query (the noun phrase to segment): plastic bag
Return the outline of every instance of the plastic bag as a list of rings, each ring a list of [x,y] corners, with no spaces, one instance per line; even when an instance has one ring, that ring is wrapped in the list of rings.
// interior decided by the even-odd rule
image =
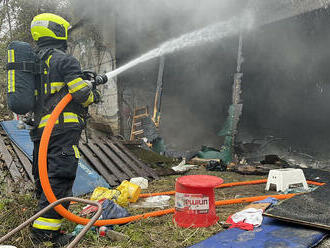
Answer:
[[[138,199],[141,191],[141,187],[126,180],[124,180],[116,189],[120,191],[122,193],[120,194],[125,194],[125,196],[127,196],[129,201],[132,202],[136,202]]]
[[[105,198],[113,201],[121,206],[125,207],[127,206],[129,202],[135,202],[138,200],[141,190],[140,186],[133,184],[126,180],[125,180],[115,189],[109,189],[102,187],[98,187],[94,190],[92,195],[90,199],[93,200],[100,200]]]
[[[141,189],[147,189],[148,187],[148,180],[146,178],[140,177],[134,177],[136,178],[132,178],[130,179],[130,183],[136,184],[136,185],[140,186]]]
[[[112,200],[116,203],[124,207],[128,205],[129,199],[128,201],[129,196],[129,192],[123,188],[121,190],[117,189],[109,189],[102,187],[97,187],[93,192],[93,193],[90,199],[92,200],[96,200],[107,199]]]
[[[104,187],[99,187],[95,188],[90,199],[95,201],[100,200],[105,198],[108,199],[116,198],[120,195],[120,191],[106,188]]]
[[[113,201],[111,200],[105,200],[102,205],[103,210],[102,214],[99,219],[114,219],[126,217],[130,216],[130,215],[126,209],[120,206]]]
[[[145,201],[141,202],[140,202],[137,204],[132,205],[131,207],[136,208],[161,208],[168,207],[169,205],[170,196],[165,195],[161,195],[159,196],[155,196],[146,198]]]
[[[126,207],[129,203],[129,193],[127,189],[121,189],[123,190],[119,190],[120,194],[116,200],[113,201],[121,206]]]
[[[194,169],[198,167],[198,165],[190,165],[186,164],[186,160],[184,159],[176,166],[172,167],[173,170],[177,172],[183,172],[187,171],[191,169]]]
[[[79,214],[79,215],[84,216],[86,216],[92,213],[95,213],[98,209],[98,207],[93,205],[86,205]],[[106,199],[105,198],[101,200],[98,200],[98,203],[103,204],[103,203]]]

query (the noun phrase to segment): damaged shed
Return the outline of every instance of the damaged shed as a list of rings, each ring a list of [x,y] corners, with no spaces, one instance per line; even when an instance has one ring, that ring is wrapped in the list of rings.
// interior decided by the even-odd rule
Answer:
[[[76,1],[75,15],[80,20],[74,25],[69,51],[81,61],[83,69],[96,71],[109,77],[109,83],[100,87],[103,98],[101,103],[90,108],[91,117],[88,128],[79,143],[80,154],[75,184],[81,187],[78,192],[74,185],[73,194],[91,198],[104,206],[99,228],[93,228],[81,247],[100,247],[106,245],[138,247],[310,247],[328,247],[329,241],[320,243],[329,233],[329,173],[315,168],[329,169],[328,118],[329,78],[327,66],[329,57],[327,46],[330,42],[327,27],[329,20],[328,0],[312,1],[305,0],[269,1],[258,0],[244,1],[187,0],[177,1],[128,0],[120,2],[101,0],[95,6],[93,1]],[[13,180],[18,193],[23,183],[32,188],[33,177],[31,168],[32,148],[27,129],[19,129],[16,120],[9,120],[9,116],[1,124],[0,137],[1,165]],[[0,198],[1,219],[4,227],[1,234],[32,215],[34,198],[29,193],[18,200],[7,200],[7,196],[16,199],[15,190],[11,196],[8,192]],[[278,185],[275,177],[270,183],[265,176],[273,166],[281,166],[291,179]],[[10,241],[18,247],[28,247],[32,241],[29,234],[21,232],[19,238]],[[86,218],[96,208],[86,205],[80,213],[76,204],[72,202],[70,212]],[[198,157],[201,151],[217,154],[221,152],[227,157],[191,160],[191,154]],[[231,166],[250,167],[260,164],[259,171],[242,173]],[[78,237],[82,226],[72,222],[65,228]],[[108,216],[109,211],[116,203],[126,215]],[[150,163],[141,158],[150,155],[155,160]],[[47,167],[47,159],[41,161],[39,167]],[[252,217],[252,223],[246,223],[246,218]],[[144,186],[133,185],[140,180]],[[299,171],[299,178],[291,175]],[[274,186],[278,192],[273,191],[270,186]],[[145,211],[137,208],[152,208]],[[11,184],[0,186],[10,188]],[[4,177],[0,169],[0,179]],[[295,184],[303,184],[301,189]]]
[[[121,134],[129,139],[135,108],[147,107],[151,117],[155,115],[155,110],[160,117],[159,131],[168,152],[178,151],[183,154],[200,149],[204,145],[220,148],[225,138],[217,136],[227,120],[229,106],[233,103],[233,95],[239,94],[239,103],[243,105],[236,143],[239,152],[249,157],[247,146],[263,147],[257,159],[270,152],[289,157],[299,156],[303,154],[301,159],[315,158],[325,160],[330,157],[325,153],[328,149],[328,111],[327,100],[329,96],[327,63],[330,58],[327,54],[329,41],[327,1],[280,1],[268,3],[261,1],[233,1],[224,8],[220,3],[211,10],[207,2],[195,2],[200,5],[199,11],[192,13],[189,7],[174,10],[170,2],[161,8],[170,14],[166,17],[161,16],[157,22],[148,22],[160,7],[146,1],[137,4],[133,2],[130,6],[133,12],[128,11],[122,6],[130,16],[121,15],[117,16],[116,49],[118,67],[166,40],[230,17],[228,13],[241,15],[248,9],[256,12],[255,28],[247,32],[239,33],[215,42],[200,44],[141,64],[118,76],[118,84]],[[241,95],[233,85],[236,73],[241,73]],[[148,6],[154,10],[146,14],[141,6]],[[169,23],[182,23],[179,25],[165,25]]]

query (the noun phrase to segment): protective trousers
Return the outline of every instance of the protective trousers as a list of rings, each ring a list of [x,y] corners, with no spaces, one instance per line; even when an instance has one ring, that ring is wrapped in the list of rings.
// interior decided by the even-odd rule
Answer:
[[[60,199],[65,197],[72,196],[72,187],[76,176],[76,172],[78,165],[79,154],[78,147],[81,131],[73,129],[69,129],[62,133],[51,137],[48,148],[47,165],[49,181],[53,191],[57,199]],[[59,231],[62,222],[62,218],[56,211],[52,209],[34,221],[33,228],[48,231]],[[41,186],[38,169],[38,163],[39,145],[40,141],[34,142],[33,161],[33,174],[35,179],[36,195],[39,201],[38,206],[38,211],[49,205],[49,203],[44,194]],[[64,203],[63,206],[68,209],[69,203]]]

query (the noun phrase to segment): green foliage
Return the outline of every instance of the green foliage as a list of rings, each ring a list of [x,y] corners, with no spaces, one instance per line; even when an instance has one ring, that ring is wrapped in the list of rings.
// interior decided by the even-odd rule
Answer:
[[[3,69],[6,63],[7,53],[6,49],[9,43],[13,40],[19,40],[32,43],[32,38],[30,32],[30,24],[34,16],[41,13],[48,12],[59,14],[64,17],[67,17],[67,12],[68,2],[64,0],[55,1],[51,0],[45,0],[41,1],[33,0],[0,0],[0,86],[6,85],[6,77],[5,72]]]

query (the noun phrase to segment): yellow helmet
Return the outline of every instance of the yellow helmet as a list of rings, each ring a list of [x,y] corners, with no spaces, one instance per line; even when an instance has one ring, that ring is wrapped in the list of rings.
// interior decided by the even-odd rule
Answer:
[[[31,23],[31,30],[32,38],[36,41],[37,41],[42,37],[51,37],[58,40],[67,40],[68,36],[68,28],[70,27],[70,23],[68,22],[63,18],[57,15],[49,13],[44,13],[38,15],[34,17]]]

